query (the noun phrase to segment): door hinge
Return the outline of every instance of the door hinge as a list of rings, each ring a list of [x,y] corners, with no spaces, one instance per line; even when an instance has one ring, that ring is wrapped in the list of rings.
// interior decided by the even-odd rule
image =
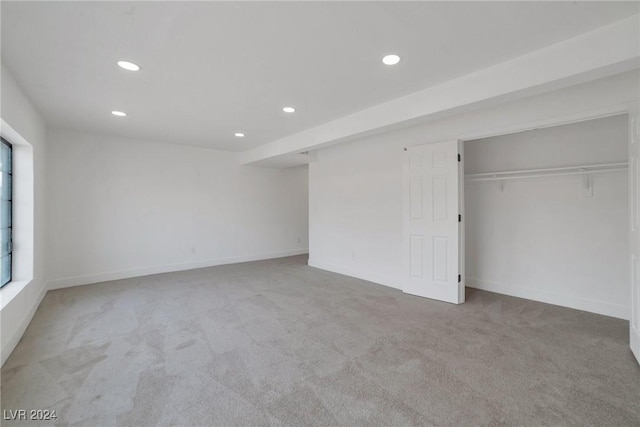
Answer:
[[[462,215],[458,215],[458,221],[461,222],[462,220]]]
[[[461,275],[458,275],[458,283],[462,282],[461,281]]]
[[[461,155],[459,154],[457,154],[457,159],[459,163],[461,160]]]

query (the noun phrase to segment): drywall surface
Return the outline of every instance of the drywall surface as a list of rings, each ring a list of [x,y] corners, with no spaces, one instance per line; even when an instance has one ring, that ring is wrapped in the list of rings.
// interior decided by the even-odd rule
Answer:
[[[465,181],[466,270],[467,285],[501,293],[579,308],[627,319],[630,314],[628,175],[626,171],[590,174],[592,190],[584,189],[583,176],[542,177],[504,181],[502,186],[496,181]],[[465,170],[467,174],[623,162],[627,162],[628,132],[628,116],[616,116],[586,122],[472,141],[465,142]]]
[[[495,106],[413,127],[405,128],[322,149],[317,152],[317,161],[309,165],[310,232],[310,265],[328,270],[361,278],[400,289],[403,276],[402,265],[402,147],[455,139],[468,139],[482,135],[493,135],[533,127],[551,122],[565,122],[589,116],[594,117],[610,110],[611,106],[638,103],[638,73],[635,71],[537,96]]]
[[[14,140],[14,171],[14,268],[13,281],[0,290],[0,353],[2,364],[6,360],[22,336],[46,291],[45,268],[45,221],[46,217],[45,192],[45,125],[40,115],[15,81],[9,70],[3,64],[1,71],[1,103],[0,114],[4,123],[8,125],[2,132],[3,136],[15,136],[24,141],[23,146]],[[21,156],[18,162],[15,156]]]
[[[48,134],[50,145],[49,156],[48,195],[51,206],[48,224],[50,230],[49,265],[50,289],[114,279],[228,263],[306,253],[308,246],[307,168],[275,169],[240,166],[234,153],[178,145],[149,142],[51,129]]]

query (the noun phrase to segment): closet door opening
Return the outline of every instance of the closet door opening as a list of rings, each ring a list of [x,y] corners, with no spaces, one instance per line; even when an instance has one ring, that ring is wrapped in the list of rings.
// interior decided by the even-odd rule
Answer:
[[[629,150],[628,114],[574,123],[464,142],[464,160],[465,253],[466,286],[626,319],[630,318],[629,180],[628,175]]]

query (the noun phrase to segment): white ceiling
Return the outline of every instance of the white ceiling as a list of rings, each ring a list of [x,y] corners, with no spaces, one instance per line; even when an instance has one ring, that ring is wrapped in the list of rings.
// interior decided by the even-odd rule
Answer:
[[[354,112],[536,50],[638,13],[639,2],[201,2],[1,2],[2,59],[51,126],[238,151],[242,151],[288,136]],[[134,73],[124,71],[114,64],[121,58],[140,64],[144,70]],[[384,66],[379,59],[386,53],[399,53],[404,60],[395,67]],[[130,115],[123,119],[110,116],[110,110],[125,110]],[[285,114],[280,109],[289,104],[299,109],[295,114]],[[234,138],[234,131],[247,133],[244,139]]]

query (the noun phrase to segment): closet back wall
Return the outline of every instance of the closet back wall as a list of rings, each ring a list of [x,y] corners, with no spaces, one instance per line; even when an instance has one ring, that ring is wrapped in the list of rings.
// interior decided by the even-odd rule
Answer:
[[[67,131],[49,131],[48,195],[51,208],[49,212],[49,270],[50,288],[55,288],[135,276],[214,265],[306,253],[308,246],[308,198],[307,167],[284,169],[270,169],[238,165],[235,153],[187,146],[134,140]]]
[[[626,171],[592,174],[593,196],[584,196],[582,176],[542,177],[504,181],[503,190],[498,181],[465,181],[466,242],[466,264],[467,286],[578,308],[627,319],[630,311],[628,220],[628,176]],[[594,164],[627,162],[627,116],[623,115],[561,126],[465,142],[465,174]]]

